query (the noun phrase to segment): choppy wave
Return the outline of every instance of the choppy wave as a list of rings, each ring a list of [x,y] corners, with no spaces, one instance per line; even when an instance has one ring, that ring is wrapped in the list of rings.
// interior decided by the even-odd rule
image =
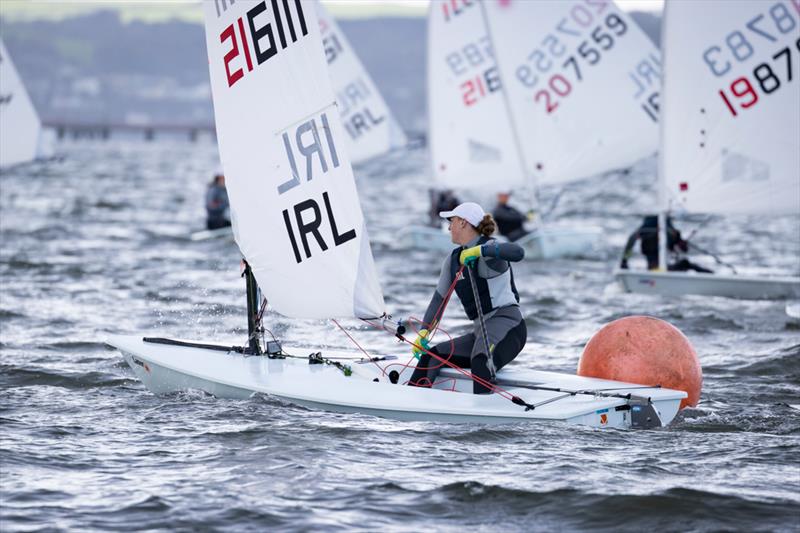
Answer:
[[[103,348],[103,333],[147,333],[200,340],[242,339],[246,330],[238,250],[232,240],[194,243],[189,236],[203,227],[202,200],[206,183],[218,164],[214,145],[74,145],[65,161],[3,171],[0,199],[2,221],[0,377],[0,522],[3,530],[69,529],[84,530],[322,530],[549,531],[624,530],[709,531],[732,530],[791,531],[798,522],[800,409],[800,352],[796,326],[786,319],[783,303],[752,303],[703,298],[649,298],[612,291],[610,275],[628,233],[652,207],[654,159],[623,172],[573,184],[562,196],[554,187],[542,190],[543,205],[554,205],[550,220],[602,226],[609,240],[590,259],[520,264],[515,273],[529,330],[529,348],[513,363],[522,367],[574,371],[583,343],[606,322],[632,314],[659,316],[678,326],[695,346],[706,373],[700,405],[683,411],[669,428],[643,432],[605,431],[554,424],[474,425],[394,422],[365,416],[318,412],[260,394],[243,401],[221,400],[195,390],[161,397],[148,393],[115,351]],[[389,313],[420,316],[430,297],[442,257],[420,251],[409,253],[397,244],[398,229],[426,218],[427,152],[400,151],[357,168],[357,177],[377,267],[381,273]],[[704,225],[697,238],[735,264],[757,258],[766,270],[798,269],[800,223],[792,219],[730,217]],[[277,336],[296,345],[347,346],[328,323],[290,320],[270,313],[267,320]],[[377,350],[395,353],[395,339],[357,332]],[[467,325],[453,302],[444,329],[456,335]],[[700,222],[691,218],[680,223],[690,232]],[[490,195],[466,198],[491,202]]]
[[[18,387],[45,386],[61,387],[67,389],[79,390],[100,387],[117,387],[130,382],[130,378],[93,371],[73,373],[62,370],[51,370],[27,368],[4,364],[0,364],[0,388],[7,389]]]

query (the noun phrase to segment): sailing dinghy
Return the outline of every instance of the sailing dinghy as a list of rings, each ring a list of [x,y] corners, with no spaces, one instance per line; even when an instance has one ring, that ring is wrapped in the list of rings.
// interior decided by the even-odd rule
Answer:
[[[800,87],[795,70],[800,58],[800,13],[797,2],[786,0],[770,4],[743,0],[726,3],[667,2],[663,19],[664,74],[662,128],[659,174],[660,244],[661,271],[640,272],[618,269],[614,275],[628,292],[668,295],[697,294],[749,299],[800,298],[800,276],[775,277],[675,272],[666,272],[665,213],[673,210],[714,214],[800,214]]]
[[[372,79],[351,46],[344,33],[320,2],[316,1],[317,14],[327,63],[339,111],[347,136],[346,148],[354,165],[406,145],[408,140]]]
[[[535,145],[518,126],[512,116],[518,111],[509,106],[505,93],[506,79],[498,68],[495,39],[490,38],[480,3],[445,0],[434,0],[430,3],[428,17],[428,86],[429,141],[433,179],[439,188],[495,194],[498,190],[525,190],[531,198],[531,209],[538,210],[535,199],[537,183],[525,167],[522,155]],[[527,259],[548,259],[591,255],[601,240],[602,231],[599,227],[562,225],[538,222],[529,234],[515,242],[525,248]],[[453,246],[447,231],[435,227],[413,226],[404,230],[412,246],[435,251],[451,250]],[[528,27],[536,21],[535,15],[529,20],[519,21]]]
[[[0,40],[0,168],[6,167],[31,161],[41,155],[50,156],[41,152],[40,144],[44,142],[40,120],[31,100],[2,40]]]
[[[628,167],[635,162],[656,152],[658,144],[658,86],[660,79],[660,56],[657,49],[636,23],[611,0],[587,0],[572,2],[560,0],[487,0],[480,3],[497,60],[497,65],[508,105],[508,116],[518,141],[524,172],[535,185],[559,185],[609,171]]]
[[[233,238],[231,227],[228,226],[211,230],[203,230],[194,232],[190,234],[190,240],[195,242],[200,241],[206,241],[226,239],[227,240]]]
[[[211,80],[221,157],[225,168],[236,241],[246,260],[248,343],[241,347],[158,338],[113,336],[107,342],[119,349],[138,378],[155,394],[196,388],[221,397],[242,398],[255,393],[268,394],[302,406],[342,412],[366,413],[404,420],[469,421],[492,423],[527,420],[556,420],[602,427],[654,427],[668,424],[674,417],[686,392],[660,388],[655,384],[640,385],[545,372],[501,371],[490,395],[472,395],[472,375],[464,369],[446,368],[433,389],[405,386],[414,365],[385,353],[366,356],[312,348],[282,347],[275,341],[264,343],[261,321],[267,301],[260,298],[259,284],[275,312],[294,318],[355,317],[383,329],[388,322],[344,139],[346,135],[337,114],[314,10],[299,1],[278,4],[278,10],[268,10],[265,3],[204,3]],[[389,332],[406,341],[402,327]]]

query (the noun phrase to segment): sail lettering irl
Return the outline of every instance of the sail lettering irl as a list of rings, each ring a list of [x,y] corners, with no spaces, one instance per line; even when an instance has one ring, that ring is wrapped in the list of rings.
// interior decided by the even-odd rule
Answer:
[[[635,87],[633,98],[640,103],[642,109],[653,122],[658,122],[659,100],[659,90],[661,83],[661,62],[658,54],[652,53],[637,63],[634,68],[629,71],[628,75]]]
[[[334,246],[339,246],[357,237],[356,230],[352,229],[340,234],[335,219],[328,192],[323,192],[322,197],[325,210],[325,216],[321,212],[319,204],[315,199],[307,199],[293,206],[293,210],[298,232],[305,254],[305,259],[310,259],[312,254],[309,244],[309,236],[313,236],[320,249],[324,252],[328,250],[328,246],[320,230],[326,215]],[[284,209],[282,214],[287,232],[293,251],[296,262],[301,264],[302,260],[288,209]]]
[[[305,182],[311,182],[316,169],[321,170],[321,174],[326,174],[330,169],[339,167],[340,162],[326,113],[321,113],[319,118],[325,141],[323,143],[315,116],[303,122],[292,131],[283,132],[282,136],[287,158],[292,171],[292,177],[277,187],[279,195],[283,194],[303,184],[298,169],[305,167]],[[339,233],[329,195],[326,190],[321,196],[324,207],[324,214],[317,199],[309,198],[295,204],[291,210],[306,259],[310,259],[312,254],[308,236],[313,237],[322,252],[327,251],[329,247],[319,228],[327,221],[334,246],[338,246],[356,238],[356,233],[354,229]],[[283,209],[282,216],[297,264],[303,262],[292,222],[289,209]]]
[[[337,92],[337,101],[342,119],[346,130],[352,139],[358,139],[363,133],[368,133],[374,128],[384,122],[386,116],[378,112],[373,112],[369,105],[372,95],[368,85],[363,79],[359,78],[345,86],[343,90]]]
[[[299,37],[308,35],[308,31],[301,1],[294,0],[295,9],[293,14],[288,0],[284,0],[280,3],[276,0],[272,0],[269,8],[266,1],[260,2],[246,12],[245,17],[240,17],[224,29],[219,35],[220,43],[229,42],[230,47],[223,59],[229,88],[245,76],[245,67],[251,73],[254,68],[264,63],[276,55],[279,51],[273,27],[277,30],[280,49],[284,50],[293,43],[297,42]],[[217,16],[222,17],[227,9],[227,5],[223,0],[222,4],[217,4]],[[299,24],[300,36],[294,24]],[[241,62],[244,55],[244,64]]]
[[[361,162],[405,144],[405,137],[387,105],[343,31],[319,2],[314,2],[319,21],[319,27],[322,37],[324,51],[330,77],[335,93],[339,113],[348,135],[343,148],[352,163]]]
[[[453,17],[457,17],[465,12],[470,8],[477,5],[477,2],[473,0],[446,0],[441,5],[445,23],[449,22]]]

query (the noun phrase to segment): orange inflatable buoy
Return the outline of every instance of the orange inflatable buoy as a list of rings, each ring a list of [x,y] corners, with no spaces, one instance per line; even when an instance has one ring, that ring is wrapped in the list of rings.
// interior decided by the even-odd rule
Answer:
[[[667,322],[650,316],[632,316],[619,319],[604,326],[588,342],[579,361],[577,375],[650,385],[655,385],[687,392],[688,397],[682,400],[680,408],[697,405],[702,387],[702,372],[696,352],[682,332]]]

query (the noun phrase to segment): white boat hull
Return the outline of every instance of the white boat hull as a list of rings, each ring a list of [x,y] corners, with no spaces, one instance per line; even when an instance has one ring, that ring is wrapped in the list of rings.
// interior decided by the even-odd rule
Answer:
[[[343,359],[357,357],[357,353],[335,352],[322,354],[327,358],[341,360],[354,370],[348,378],[340,369],[328,364],[310,364],[307,358],[276,359],[202,348],[149,343],[136,336],[113,336],[107,342],[121,351],[126,361],[146,387],[157,395],[192,389],[201,390],[220,398],[246,398],[255,393],[268,394],[305,407],[345,413],[361,413],[393,419],[426,421],[500,423],[528,420],[560,421],[597,427],[631,428],[636,407],[624,398],[535,390],[518,385],[522,384],[574,390],[601,390],[650,398],[661,424],[667,425],[677,414],[681,400],[687,396],[685,392],[659,388],[645,388],[627,383],[548,372],[502,370],[497,377],[505,390],[530,404],[560,398],[529,411],[498,394],[472,395],[472,380],[451,369],[444,369],[435,389],[402,386],[410,378],[411,369],[396,361],[358,362]],[[392,384],[387,376],[392,369],[402,371],[397,384]]]
[[[224,227],[211,230],[204,230],[195,232],[190,235],[190,240],[195,241],[203,241],[221,239],[233,239],[233,235],[232,228],[229,226]]]
[[[602,229],[597,227],[582,227],[552,226],[548,225],[535,230],[515,242],[524,248],[526,252],[525,259],[544,260],[571,257],[584,257],[593,253],[597,250],[602,238]],[[456,245],[452,243],[449,231],[429,226],[413,226],[405,230],[405,244],[414,248],[435,251],[451,251]]]
[[[640,271],[617,269],[614,276],[627,292],[673,296],[689,294],[747,299],[777,299],[800,298],[800,277],[763,277],[683,272]]]

